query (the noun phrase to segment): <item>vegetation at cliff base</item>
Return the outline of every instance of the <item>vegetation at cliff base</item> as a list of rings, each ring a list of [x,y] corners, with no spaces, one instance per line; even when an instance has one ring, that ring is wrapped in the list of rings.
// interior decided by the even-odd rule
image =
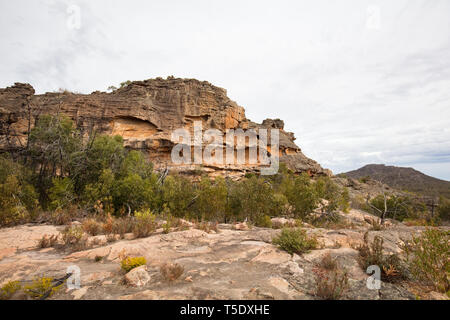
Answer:
[[[20,153],[0,155],[0,225],[5,226],[39,219],[58,224],[66,224],[79,215],[90,215],[104,221],[102,226],[92,221],[84,224],[84,231],[94,236],[102,230],[122,234],[133,232],[138,237],[148,236],[156,227],[154,222],[157,217],[165,218],[169,217],[200,221],[230,222],[247,220],[254,225],[267,227],[271,225],[270,219],[278,215],[327,225],[323,221],[336,221],[336,211],[348,212],[350,197],[348,189],[338,186],[331,178],[324,176],[313,179],[306,173],[296,175],[281,163],[277,174],[270,176],[247,175],[238,181],[222,177],[212,179],[205,175],[199,175],[193,180],[178,174],[165,175],[156,171],[143,153],[125,148],[123,137],[89,134],[75,126],[71,120],[63,117],[41,116],[31,130],[27,146]],[[402,220],[418,210],[413,204],[407,204],[404,200],[390,197],[387,206],[397,209],[389,217]],[[373,206],[381,206],[380,198],[372,199]],[[441,214],[445,215],[447,211],[443,205]],[[108,216],[117,218],[108,220]]]

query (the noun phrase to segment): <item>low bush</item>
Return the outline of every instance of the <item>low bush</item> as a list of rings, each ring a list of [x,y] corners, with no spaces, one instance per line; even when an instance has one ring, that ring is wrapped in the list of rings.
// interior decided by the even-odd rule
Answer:
[[[135,268],[146,264],[147,263],[145,257],[125,257],[125,258],[121,260],[121,269],[128,273],[131,270]]]
[[[332,229],[336,230],[341,229],[351,229],[355,227],[354,223],[353,223],[346,219],[336,212],[332,212],[328,213],[324,213],[319,215],[311,216],[307,218],[307,222],[308,222],[315,227],[320,228]]]
[[[73,220],[77,218],[79,214],[78,210],[75,206],[71,206],[71,207],[64,209],[59,209],[54,211],[50,213],[50,222],[55,225],[66,225],[70,224]]]
[[[91,218],[87,219],[82,222],[82,227],[84,231],[85,232],[90,235],[95,236],[101,234],[103,231],[103,227],[102,223],[101,223],[95,219]]]
[[[450,262],[449,258],[450,246],[450,231],[435,229],[430,229],[424,231],[420,236],[414,237],[409,241],[405,241],[403,248],[407,255],[410,270],[413,276],[417,279],[433,285],[440,292],[447,292],[450,288]]]
[[[209,233],[212,231],[219,232],[218,225],[218,223],[216,222],[211,222],[203,221],[195,224],[195,228],[206,232]]]
[[[450,199],[448,199],[444,197],[440,197],[439,204],[437,212],[438,212],[439,218],[445,221],[449,221],[450,219]]]
[[[340,299],[348,288],[348,273],[344,270],[334,269],[333,271],[327,272],[320,270],[316,270],[316,277],[315,275],[316,287],[315,296],[325,300],[336,300]]]
[[[149,209],[135,212],[135,220],[134,222],[132,231],[135,237],[138,238],[148,237],[149,236],[156,230],[157,224],[155,221],[156,217]]]
[[[322,258],[319,263],[319,267],[325,270],[332,271],[337,269],[338,268],[338,264],[336,260],[337,259],[332,258],[331,254],[330,253],[326,253]]]
[[[282,179],[278,188],[281,193],[284,194],[287,199],[290,206],[292,206],[292,210],[295,218],[305,219],[312,211],[318,207],[320,198],[315,185],[313,185],[309,176],[305,173],[299,176],[295,176],[291,174],[286,174],[282,174]]]
[[[19,281],[10,281],[8,282],[0,288],[0,300],[9,300],[17,291],[21,289],[22,286],[21,285]]]
[[[271,218],[267,215],[265,215],[260,217],[256,220],[255,224],[257,227],[270,228],[272,228],[272,223]]]
[[[59,236],[55,234],[54,235],[50,235],[44,234],[42,238],[38,240],[38,248],[47,248],[55,246],[57,244]]]
[[[119,234],[121,239],[123,239],[125,234],[128,233],[132,233],[134,228],[134,220],[130,217],[122,217],[124,218],[119,218],[113,219],[112,228],[112,233],[115,234]]]
[[[381,280],[388,282],[393,282],[408,278],[408,273],[403,261],[396,254],[386,255],[383,254],[383,238],[375,235],[373,242],[369,244],[368,235],[368,231],[364,235],[364,243],[357,248],[359,252],[359,264],[365,272],[369,266],[374,265],[379,266],[381,273]]]
[[[313,249],[315,249],[320,245],[315,237],[311,237],[307,235],[306,231],[300,228],[296,228],[292,229],[284,228],[279,236],[274,238],[272,241],[273,244],[278,245],[282,249],[293,255],[294,253],[299,254],[306,253]]]
[[[171,229],[171,227],[170,222],[167,222],[162,225],[164,235],[165,234],[166,234],[170,233]]]
[[[380,231],[385,229],[384,225],[383,225],[379,219],[371,219],[370,224],[371,224],[371,228],[370,226],[369,230],[376,231]]]
[[[77,245],[78,244],[82,241],[83,235],[84,235],[82,227],[78,226],[68,226],[61,232],[62,240],[65,246]]]
[[[274,199],[274,192],[270,184],[262,178],[259,178],[255,176],[251,176],[251,177],[238,182],[233,183],[230,187],[228,198],[228,206],[229,214],[234,220],[241,221],[247,218],[250,223],[255,223],[264,216],[272,214],[273,212],[277,212],[280,209],[274,207],[277,202]]]
[[[34,299],[40,299],[46,296],[50,297],[51,296],[61,288],[63,284],[60,285],[55,287],[53,286],[54,278],[44,277],[43,278],[39,278],[35,279],[32,283],[24,287],[24,290],[26,294],[30,297]]]
[[[166,281],[174,281],[178,279],[184,273],[184,269],[185,268],[178,264],[165,263],[167,264],[162,265],[160,269],[160,271],[163,277]]]

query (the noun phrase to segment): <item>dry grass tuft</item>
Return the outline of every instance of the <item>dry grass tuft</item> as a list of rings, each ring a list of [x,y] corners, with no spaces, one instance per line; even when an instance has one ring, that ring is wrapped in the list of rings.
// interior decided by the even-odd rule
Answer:
[[[163,265],[162,265],[160,269],[160,271],[163,277],[166,281],[174,281],[181,277],[181,276],[184,272],[184,267],[180,266],[182,265],[176,264],[167,263]]]

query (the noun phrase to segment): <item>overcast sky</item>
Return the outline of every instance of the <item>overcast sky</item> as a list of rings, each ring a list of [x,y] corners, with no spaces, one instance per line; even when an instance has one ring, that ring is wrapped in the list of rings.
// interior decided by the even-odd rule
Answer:
[[[280,118],[285,120],[285,129],[294,132],[304,153],[336,173],[355,169],[371,162],[413,167],[427,174],[450,181],[450,0],[401,1],[332,0],[328,1],[222,1],[209,0],[151,1],[105,1],[0,0],[0,87],[10,86],[15,82],[28,82],[40,93],[61,88],[86,93],[116,85],[125,80],[138,80],[171,75],[208,81],[227,90],[229,97],[245,108],[248,119],[259,122],[266,118]]]

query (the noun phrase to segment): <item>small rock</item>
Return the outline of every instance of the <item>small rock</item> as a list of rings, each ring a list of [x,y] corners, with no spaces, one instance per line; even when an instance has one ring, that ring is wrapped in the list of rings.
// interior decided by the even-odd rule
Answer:
[[[296,263],[292,261],[288,261],[290,262],[287,262],[286,266],[290,274],[291,273],[293,275],[303,274],[304,272],[304,270]]]
[[[113,276],[114,275],[110,272],[103,271],[105,272],[98,272],[90,274],[89,274],[81,279],[82,281],[82,283],[91,283],[99,281],[101,282],[102,281]]]
[[[125,276],[125,280],[128,284],[136,287],[140,287],[143,286],[149,282],[151,278],[147,271],[147,266],[144,265],[133,269],[126,274]]]
[[[135,235],[132,233],[128,233],[124,234],[124,239],[127,240],[131,240],[135,239]]]
[[[272,225],[272,227],[277,229],[282,228],[285,226],[291,227],[295,227],[296,226],[296,222],[295,219],[288,219],[280,217],[276,217],[271,219]]]
[[[87,286],[76,290],[71,293],[73,295],[74,299],[74,300],[78,300],[82,298],[87,292],[87,290],[91,287]]]
[[[4,258],[5,257],[7,257],[15,254],[17,250],[17,249],[13,247],[9,247],[11,248],[0,249],[0,260]]]
[[[179,221],[182,226],[186,226],[191,227],[195,225],[193,223],[183,219],[180,219]]]
[[[249,228],[246,222],[242,222],[244,223],[239,223],[234,225],[233,228],[234,230],[238,230],[245,231],[249,230]]]
[[[189,282],[193,282],[192,277],[193,276],[189,276],[185,278],[185,281]]]

